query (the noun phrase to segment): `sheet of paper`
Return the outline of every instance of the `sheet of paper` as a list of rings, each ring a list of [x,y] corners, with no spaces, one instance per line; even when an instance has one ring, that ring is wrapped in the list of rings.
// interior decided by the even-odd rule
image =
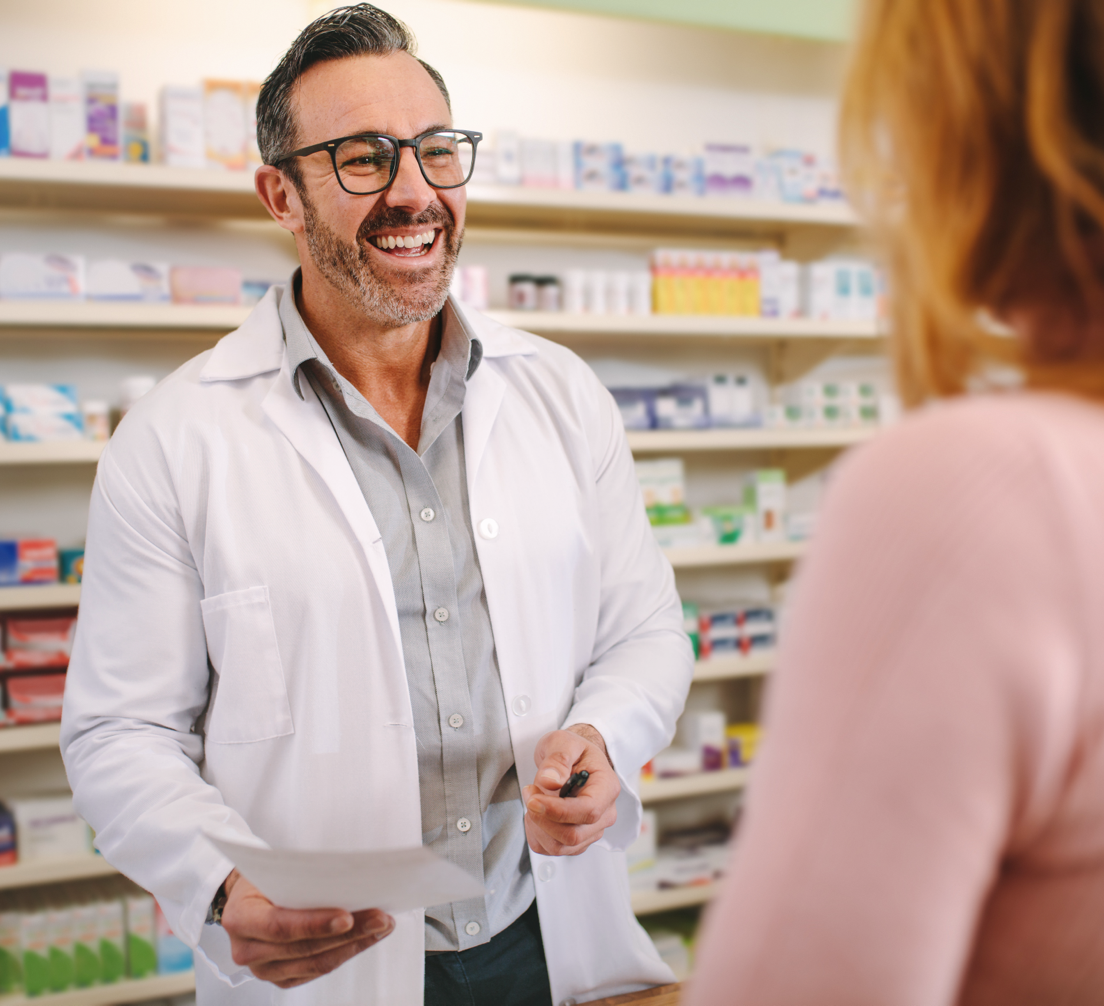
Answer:
[[[437,905],[481,896],[485,893],[482,884],[457,866],[442,859],[423,847],[404,849],[351,852],[279,850],[249,845],[208,834],[207,839],[234,863],[241,873],[276,905],[293,909],[322,908],[341,908],[351,911],[378,908],[393,912]]]

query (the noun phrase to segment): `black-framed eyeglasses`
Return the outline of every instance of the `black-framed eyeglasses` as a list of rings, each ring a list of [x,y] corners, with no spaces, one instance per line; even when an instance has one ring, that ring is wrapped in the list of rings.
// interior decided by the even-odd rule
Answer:
[[[483,139],[482,133],[464,130],[445,129],[427,132],[410,139],[400,139],[387,134],[363,133],[343,137],[304,147],[289,153],[282,160],[309,155],[324,151],[329,152],[338,183],[347,193],[368,195],[383,191],[391,185],[397,175],[402,147],[412,148],[422,174],[428,184],[438,189],[448,189],[463,186],[470,180],[474,168],[477,144]]]

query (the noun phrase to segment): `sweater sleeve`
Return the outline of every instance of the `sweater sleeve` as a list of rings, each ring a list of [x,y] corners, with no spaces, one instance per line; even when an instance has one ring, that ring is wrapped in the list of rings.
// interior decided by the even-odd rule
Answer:
[[[829,493],[817,541],[799,574],[777,676],[768,701],[765,748],[721,895],[708,920],[689,1003],[935,1006],[955,1001],[982,908],[1004,858],[1038,826],[1059,787],[1075,732],[1077,663],[1074,588],[1061,560],[1066,535],[1030,434],[997,425],[992,414],[957,407],[917,417],[845,462]]]

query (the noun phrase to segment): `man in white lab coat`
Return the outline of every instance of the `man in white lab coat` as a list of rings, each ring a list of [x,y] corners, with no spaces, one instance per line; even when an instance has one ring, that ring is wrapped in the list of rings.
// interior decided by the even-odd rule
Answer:
[[[414,56],[410,32],[383,12],[364,4],[331,13],[306,29],[264,85],[258,107],[258,195],[277,223],[294,234],[302,265],[286,286],[273,288],[240,328],[166,379],[128,414],[102,457],[92,499],[80,622],[67,685],[62,747],[76,802],[107,859],[157,897],[176,933],[196,948],[199,1003],[562,1005],[671,980],[631,910],[623,851],[639,831],[638,768],[671,740],[693,667],[670,568],[649,532],[617,408],[587,366],[563,348],[494,323],[448,298],[479,134],[454,128],[444,81]],[[484,897],[407,912],[284,909],[274,905],[202,836],[207,832],[288,849],[367,850],[425,845],[481,880]],[[571,798],[560,787],[582,769],[590,776]]]

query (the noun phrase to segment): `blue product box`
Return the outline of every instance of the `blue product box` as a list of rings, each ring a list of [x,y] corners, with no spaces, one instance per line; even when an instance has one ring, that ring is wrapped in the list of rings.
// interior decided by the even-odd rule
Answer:
[[[579,141],[575,142],[575,189],[586,191],[622,191],[625,186],[623,154],[621,144],[612,143],[604,144]]]
[[[655,154],[624,155],[623,161],[625,184],[625,191],[636,193],[657,194],[663,191],[663,174],[660,162]]]
[[[626,430],[647,430],[655,428],[655,392],[651,389],[618,388],[610,390],[619,408]]]
[[[0,586],[7,586],[18,585],[20,581],[18,557],[18,542],[14,540],[0,540]]]
[[[669,155],[663,158],[662,170],[661,189],[664,194],[680,196],[703,196],[705,192],[704,158],[700,157],[692,157],[676,155]]]
[[[708,391],[704,385],[678,385],[655,392],[655,427],[659,429],[701,429],[708,428],[710,424],[708,408]]]

